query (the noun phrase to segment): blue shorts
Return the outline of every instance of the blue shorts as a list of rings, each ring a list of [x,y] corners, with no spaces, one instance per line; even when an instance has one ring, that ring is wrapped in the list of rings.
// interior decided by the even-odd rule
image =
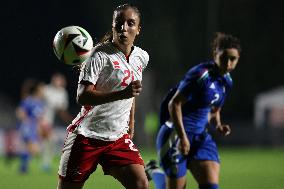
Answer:
[[[178,149],[179,139],[176,133],[175,129],[165,124],[160,127],[160,129],[157,137],[156,146],[161,167],[162,167],[168,177],[177,178],[185,176],[187,171],[188,165],[193,160],[209,160],[213,161],[220,162],[216,144],[212,139],[211,135],[205,131],[201,134],[187,133],[190,143],[190,153],[186,156],[182,155]]]
[[[26,143],[30,142],[34,143],[38,142],[39,138],[38,134],[37,125],[34,124],[22,123],[19,126],[19,132],[21,136],[22,141]]]

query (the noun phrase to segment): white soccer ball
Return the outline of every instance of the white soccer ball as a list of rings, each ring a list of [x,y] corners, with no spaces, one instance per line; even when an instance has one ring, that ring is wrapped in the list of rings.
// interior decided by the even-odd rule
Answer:
[[[77,65],[81,63],[87,58],[90,56],[93,46],[93,42],[92,38],[88,32],[84,29],[82,27],[76,26],[69,26],[63,28],[59,31],[57,33],[55,37],[54,36],[53,47],[54,52],[58,59],[62,61],[64,63],[70,65]]]

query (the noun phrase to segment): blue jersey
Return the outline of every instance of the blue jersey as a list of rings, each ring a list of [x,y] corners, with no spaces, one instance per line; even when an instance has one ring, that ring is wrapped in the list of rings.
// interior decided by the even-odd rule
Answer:
[[[208,122],[208,114],[213,106],[216,107],[222,107],[226,96],[229,90],[232,86],[232,80],[229,73],[228,73],[223,76],[218,74],[218,70],[217,65],[212,61],[207,62],[203,62],[192,68],[186,73],[184,77],[176,86],[171,89],[164,99],[161,106],[160,117],[160,125],[164,124],[170,117],[168,110],[168,104],[170,100],[177,90],[181,92],[187,100],[185,104],[183,105],[182,110],[183,123],[186,131],[194,133],[202,133],[205,129]]]
[[[44,108],[44,104],[42,100],[30,97],[26,97],[20,104],[19,107],[26,113],[27,119],[26,121],[21,121],[19,124],[19,130],[22,136],[22,139],[25,141],[34,141],[38,140],[38,136],[37,132],[38,122],[43,112]]]
[[[25,112],[29,120],[33,122],[38,120],[38,118],[42,115],[44,107],[44,104],[42,100],[30,97],[26,97],[20,104],[20,108],[22,108]]]

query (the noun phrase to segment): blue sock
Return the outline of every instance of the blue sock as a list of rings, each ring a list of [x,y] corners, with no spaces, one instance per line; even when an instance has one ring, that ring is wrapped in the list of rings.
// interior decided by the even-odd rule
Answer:
[[[199,184],[199,189],[218,189],[219,185],[217,184],[201,184],[200,186]]]
[[[28,152],[22,152],[20,155],[20,170],[18,170],[22,173],[26,173],[28,171],[28,167],[30,156]]]
[[[159,169],[156,169],[152,171],[151,176],[155,186],[155,189],[166,189],[166,176],[164,172]]]

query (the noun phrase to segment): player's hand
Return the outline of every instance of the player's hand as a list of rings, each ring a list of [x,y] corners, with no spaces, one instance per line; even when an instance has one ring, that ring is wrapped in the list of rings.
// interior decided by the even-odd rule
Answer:
[[[184,155],[188,155],[190,148],[190,143],[187,137],[187,136],[180,138],[180,142],[179,147],[180,152]]]
[[[224,136],[228,136],[231,132],[231,129],[229,125],[217,125],[216,129],[218,129],[216,130]]]
[[[133,81],[124,89],[126,94],[125,94],[127,98],[129,98],[139,96],[140,92],[141,94],[142,88],[142,84],[140,80],[135,80],[137,81]]]

